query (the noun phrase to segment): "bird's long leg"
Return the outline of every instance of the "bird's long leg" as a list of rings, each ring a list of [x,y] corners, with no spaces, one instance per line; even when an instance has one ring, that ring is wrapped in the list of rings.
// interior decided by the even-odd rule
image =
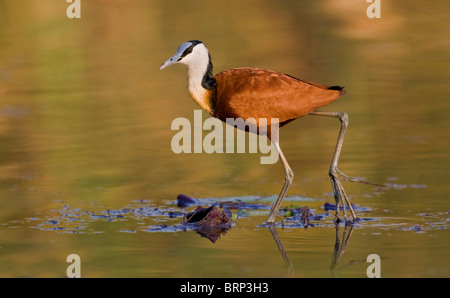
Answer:
[[[277,200],[272,206],[270,213],[266,222],[270,224],[274,223],[275,218],[280,207],[281,203],[285,196],[293,180],[294,174],[289,165],[283,153],[282,152],[278,142],[273,142],[278,152],[285,171],[285,182]]]
[[[341,121],[341,126],[335,150],[329,171],[330,178],[333,188],[334,195],[336,203],[336,210],[335,221],[339,223],[338,211],[339,213],[339,198],[341,199],[345,221],[347,222],[346,204],[350,211],[354,221],[357,219],[353,209],[343,187],[338,178],[338,173],[345,177],[349,178],[341,172],[337,168],[340,155],[342,148],[345,133],[348,126],[348,117],[347,113],[343,112],[328,112],[316,111],[309,114],[312,115],[330,117],[337,118]]]

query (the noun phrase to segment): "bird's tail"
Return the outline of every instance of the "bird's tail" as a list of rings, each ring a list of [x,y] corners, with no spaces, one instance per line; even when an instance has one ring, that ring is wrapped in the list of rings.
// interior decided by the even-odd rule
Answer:
[[[348,92],[346,91],[345,91],[343,86],[331,86],[327,89],[330,90],[335,90],[340,91],[340,96],[342,96],[346,94]]]

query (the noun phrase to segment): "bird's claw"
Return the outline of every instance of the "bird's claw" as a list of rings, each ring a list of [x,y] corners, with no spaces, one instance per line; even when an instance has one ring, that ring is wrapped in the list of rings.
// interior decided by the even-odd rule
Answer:
[[[343,203],[342,204],[342,209],[344,217],[345,225],[356,223],[357,219],[353,209],[344,189],[341,183],[337,177],[336,173],[343,173],[336,169],[336,171],[330,172],[330,177],[332,184],[336,203],[336,207],[335,222],[337,225],[341,221],[338,215],[339,213],[339,202]],[[350,210],[352,219],[348,218],[346,209]]]

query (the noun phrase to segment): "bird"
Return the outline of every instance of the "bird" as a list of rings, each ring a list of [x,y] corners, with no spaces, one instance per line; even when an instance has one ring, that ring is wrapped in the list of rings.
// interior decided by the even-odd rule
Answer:
[[[356,179],[347,176],[338,169],[338,162],[348,124],[348,114],[344,112],[338,112],[318,111],[317,109],[330,103],[347,93],[342,86],[327,86],[299,79],[286,74],[271,70],[252,67],[243,67],[227,69],[214,75],[210,52],[202,41],[196,40],[191,40],[181,44],[175,54],[164,62],[158,70],[162,70],[173,64],[183,64],[187,66],[188,90],[194,101],[204,110],[212,116],[225,122],[227,118],[257,119],[264,118],[269,119],[278,118],[279,128],[298,118],[308,115],[337,118],[341,123],[338,139],[330,166],[329,173],[336,205],[335,223],[340,223],[339,212],[341,202],[345,223],[352,222],[347,215],[346,210],[350,210],[352,221],[356,222],[357,218],[347,195],[338,177],[340,175],[349,180]],[[276,201],[271,207],[266,223],[273,225],[282,202],[293,181],[294,173],[288,163],[281,149],[278,138],[274,138],[274,133],[269,125],[265,130],[267,136],[277,150],[285,172],[285,179],[284,184]]]

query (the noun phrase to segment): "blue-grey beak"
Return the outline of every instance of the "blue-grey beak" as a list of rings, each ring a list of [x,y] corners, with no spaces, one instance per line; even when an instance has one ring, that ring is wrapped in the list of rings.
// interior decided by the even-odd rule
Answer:
[[[193,46],[193,41],[189,41],[191,42],[186,42],[180,45],[177,51],[178,52],[166,61],[160,66],[159,70],[161,70],[169,66],[178,62],[186,55],[185,50],[192,46]]]
[[[159,70],[161,70],[173,64],[177,63],[180,55],[178,51],[177,53],[170,58],[166,61],[160,66]]]

